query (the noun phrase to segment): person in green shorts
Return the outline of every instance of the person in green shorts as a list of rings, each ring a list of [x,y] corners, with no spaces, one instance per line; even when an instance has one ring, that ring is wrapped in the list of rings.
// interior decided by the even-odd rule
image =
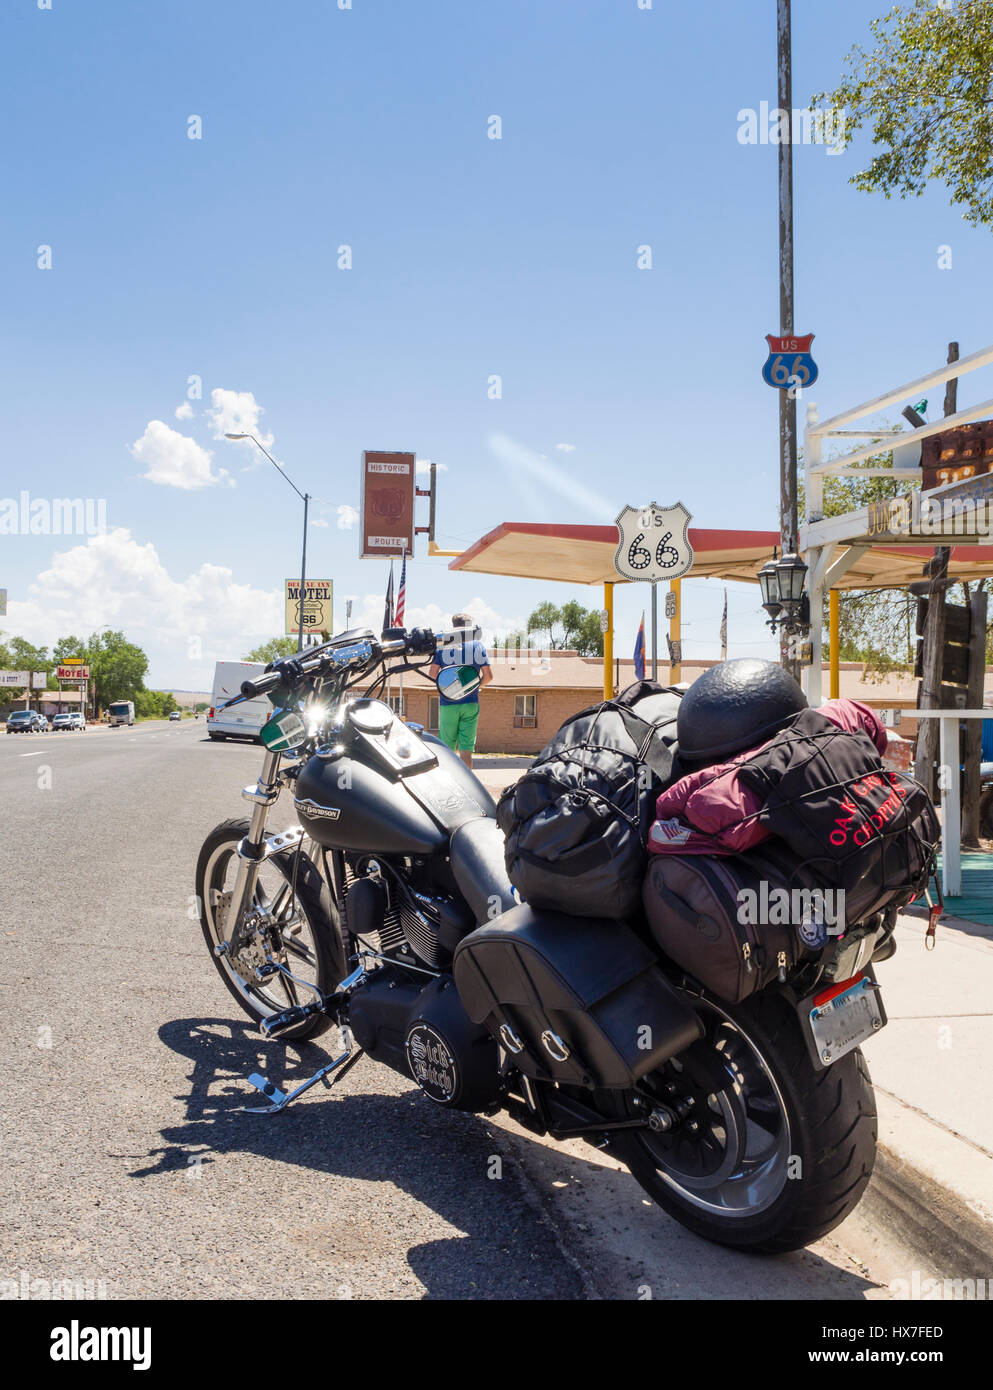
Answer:
[[[448,747],[457,752],[467,766],[472,768],[472,754],[475,747],[479,710],[478,690],[459,701],[448,700],[442,693],[439,697],[439,737]],[[444,666],[473,666],[479,671],[481,687],[487,684],[494,678],[487,653],[482,641],[470,639],[467,633],[466,640],[442,645],[436,651],[434,661],[427,674],[434,680]],[[452,617],[453,628],[475,630],[472,618],[465,614],[457,614]]]

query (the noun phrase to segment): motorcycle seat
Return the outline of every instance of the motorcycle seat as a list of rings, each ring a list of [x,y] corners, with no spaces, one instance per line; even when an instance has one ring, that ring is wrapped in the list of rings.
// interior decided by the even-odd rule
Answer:
[[[492,921],[496,915],[521,905],[506,872],[504,853],[504,837],[495,820],[489,817],[483,817],[462,824],[452,835],[449,852],[452,873],[461,892],[479,924]],[[493,910],[499,901],[499,913]]]

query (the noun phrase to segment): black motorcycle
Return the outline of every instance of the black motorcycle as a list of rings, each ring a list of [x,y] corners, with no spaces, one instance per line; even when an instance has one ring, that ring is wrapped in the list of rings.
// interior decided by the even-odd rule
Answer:
[[[338,1026],[343,1050],[289,1095],[259,1074],[248,1079],[268,1100],[252,1113],[274,1115],[319,1081],[338,1080],[364,1052],[415,1081],[433,1104],[489,1115],[503,1110],[536,1135],[584,1139],[622,1161],[657,1203],[695,1233],[726,1245],[773,1253],[806,1246],[840,1223],[857,1204],[872,1172],[876,1140],[875,1101],[861,1052],[853,1047],[828,1066],[817,1062],[798,1016],[793,979],[779,980],[739,1005],[722,1002],[664,959],[641,924],[536,911],[520,902],[508,878],[492,797],[470,770],[434,736],[402,721],[381,698],[389,677],[402,671],[424,675],[446,634],[398,630],[379,637],[357,629],[277,662],[242,688],[242,699],[267,694],[275,709],[260,733],[266,750],[258,785],[244,789],[251,818],[224,822],[207,835],[195,879],[204,937],[226,986],[268,1039],[301,1040]],[[299,824],[273,833],[266,824],[283,789],[291,793]],[[473,673],[447,668],[440,677],[466,691]]]

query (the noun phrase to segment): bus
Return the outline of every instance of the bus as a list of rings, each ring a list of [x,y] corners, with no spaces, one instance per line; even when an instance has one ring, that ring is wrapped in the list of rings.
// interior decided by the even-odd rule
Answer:
[[[209,739],[220,742],[231,736],[250,738],[260,742],[260,729],[272,713],[272,706],[265,696],[241,703],[228,710],[222,708],[226,702],[240,695],[242,682],[259,675],[266,669],[265,663],[230,661],[218,661],[216,665],[211,703],[207,713],[207,727]]]

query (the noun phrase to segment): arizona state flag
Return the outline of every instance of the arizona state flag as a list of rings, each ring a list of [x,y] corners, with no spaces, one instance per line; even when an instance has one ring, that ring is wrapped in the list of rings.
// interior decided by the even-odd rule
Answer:
[[[634,650],[634,667],[636,680],[643,680],[645,676],[645,643],[644,610],[642,616]]]

